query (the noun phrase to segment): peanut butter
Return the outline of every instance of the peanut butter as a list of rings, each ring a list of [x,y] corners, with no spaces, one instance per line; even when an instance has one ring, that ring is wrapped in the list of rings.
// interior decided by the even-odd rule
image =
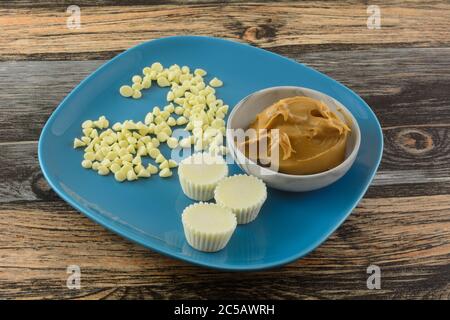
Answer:
[[[288,174],[303,175],[319,173],[335,167],[344,161],[347,141],[350,130],[349,126],[334,113],[323,102],[302,95],[281,100],[268,107],[256,116],[255,120],[249,127],[256,130],[256,136],[245,141],[241,146],[248,157],[255,161],[259,161],[259,154],[255,159],[249,156],[250,144],[257,144],[256,148],[260,148],[263,140],[269,145],[265,148],[269,157],[274,147],[278,147],[279,161],[279,171]],[[277,142],[270,136],[271,129],[279,129]],[[263,133],[267,139],[262,139]]]

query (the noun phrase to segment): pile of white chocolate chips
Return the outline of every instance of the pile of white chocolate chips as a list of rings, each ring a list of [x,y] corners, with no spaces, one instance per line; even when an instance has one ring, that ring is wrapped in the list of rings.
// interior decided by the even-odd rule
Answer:
[[[222,86],[222,81],[216,78],[210,80],[208,86],[205,82],[206,71],[202,69],[196,69],[192,74],[188,66],[180,67],[176,64],[164,69],[161,63],[155,62],[150,66],[143,69],[143,75],[133,75],[132,80],[132,86],[124,85],[118,90],[122,96],[137,99],[142,98],[142,91],[151,88],[153,81],[160,87],[170,87],[167,96],[168,105],[162,108],[155,106],[152,111],[148,113],[143,121],[135,122],[131,120],[115,123],[110,129],[109,122],[104,115],[95,120],[87,120],[82,123],[82,137],[74,139],[74,148],[84,148],[84,159],[81,163],[82,167],[97,171],[99,175],[107,175],[113,173],[116,180],[121,182],[126,180],[131,181],[141,178],[147,178],[159,172],[159,176],[164,178],[172,175],[171,169],[176,167],[177,163],[171,159],[166,159],[159,149],[161,143],[166,143],[169,148],[189,148],[194,147],[194,151],[206,151],[218,155],[223,155],[228,151],[224,145],[225,125],[225,117],[228,111],[228,105],[224,105],[223,101],[217,98],[215,88]],[[180,139],[173,135],[174,126],[183,126],[188,134]],[[142,157],[151,157],[158,166],[150,163],[143,165]]]

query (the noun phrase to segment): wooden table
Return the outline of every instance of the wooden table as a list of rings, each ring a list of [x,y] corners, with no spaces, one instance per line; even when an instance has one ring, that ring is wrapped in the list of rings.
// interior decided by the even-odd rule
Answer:
[[[367,28],[367,5],[358,1],[273,2],[257,1],[253,3],[205,1],[186,5],[177,5],[178,0],[165,5],[160,1],[135,1],[136,5],[126,6],[124,1],[97,0],[98,6],[87,0],[74,1],[81,8],[81,29],[67,29],[67,7],[73,1],[17,1],[2,2],[0,12],[0,230],[0,298],[75,298],[79,299],[156,298],[280,298],[284,299],[359,298],[450,298],[450,4],[446,1],[411,1],[369,2],[380,7],[381,29]],[[211,35],[248,43],[301,61],[335,78],[360,94],[376,113],[382,124],[385,144],[384,155],[378,174],[364,198],[346,222],[321,246],[306,258],[269,271],[246,273],[226,273],[198,267],[163,256],[129,242],[87,219],[56,196],[43,177],[37,161],[37,141],[43,125],[59,103],[79,82],[107,60],[131,46],[150,39],[179,34]],[[68,290],[66,267],[72,264],[81,266],[81,290]],[[381,267],[381,290],[369,290],[366,285],[368,266],[373,264]]]

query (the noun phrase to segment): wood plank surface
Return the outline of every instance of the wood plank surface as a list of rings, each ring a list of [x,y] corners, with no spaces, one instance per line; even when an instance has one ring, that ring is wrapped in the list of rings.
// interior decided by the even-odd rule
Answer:
[[[11,8],[0,9],[0,25],[3,25],[0,46],[0,58],[5,59],[57,59],[63,57],[67,59],[88,59],[109,58],[116,53],[146,40],[166,36],[189,34],[209,35],[242,41],[273,50],[290,51],[293,47],[299,50],[307,45],[327,47],[344,46],[402,46],[411,45],[425,47],[443,45],[450,43],[448,22],[450,18],[450,2],[436,2],[428,4],[415,2],[404,2],[384,3],[380,6],[383,28],[376,30],[367,29],[367,4],[335,2],[242,3],[194,4],[181,6],[175,5],[131,6],[108,6],[96,7],[80,5],[81,13],[81,29],[71,29],[66,27],[68,15],[64,9],[32,8],[23,9]]]
[[[367,29],[367,3],[362,1],[307,1],[303,2],[241,1],[133,1],[76,1],[81,9],[81,29],[68,29],[66,25],[68,0],[44,1],[15,0],[0,4],[0,141],[0,298],[132,299],[209,298],[251,299],[257,298],[294,299],[353,298],[450,299],[450,90],[450,3],[446,1],[370,1],[381,8],[382,29],[374,30]],[[37,141],[43,125],[60,101],[83,79],[108,59],[129,47],[146,40],[176,34],[212,35],[247,43],[284,55],[313,67],[343,83],[359,94],[374,110],[382,125],[385,147],[380,169],[366,195],[347,221],[321,246],[305,258],[274,270],[246,273],[227,273],[201,268],[160,255],[123,239],[89,220],[59,199],[42,176],[37,159]],[[66,267],[71,264],[80,265],[82,274],[82,290],[68,290]],[[380,265],[382,272],[382,290],[368,290],[366,268],[372,264]]]
[[[235,273],[221,272],[193,266],[160,255],[128,242],[96,225],[61,201],[40,201],[0,204],[0,252],[1,256],[0,265],[0,297],[47,298],[220,298],[306,298],[310,299],[339,297],[344,298],[449,298],[450,292],[448,267],[450,247],[450,195],[399,198],[365,199],[345,223],[329,240],[307,257],[283,267],[268,271],[245,273]],[[68,290],[66,286],[66,267],[71,264],[79,265],[82,272],[82,290]],[[366,268],[372,264],[380,265],[382,272],[382,290],[368,290],[366,286]]]
[[[413,127],[398,129],[384,130],[385,140],[384,154],[380,168],[371,186],[366,194],[366,198],[377,198],[397,196],[441,195],[450,194],[450,149],[449,145],[450,137],[450,126],[440,128],[428,127],[418,129]],[[44,179],[37,160],[37,141],[26,141],[18,143],[0,143],[0,176],[7,178],[0,181],[0,203],[43,200],[51,200],[57,198]],[[421,140],[425,136],[434,140],[437,145],[433,145],[431,149],[421,153]],[[431,166],[427,165],[431,158],[436,160],[436,165]],[[405,143],[403,135],[412,135]],[[412,144],[415,138],[417,145]]]
[[[377,49],[346,51],[314,52],[290,54],[289,57],[315,68],[341,82],[359,94],[375,111],[383,127],[426,125],[450,125],[449,97],[448,90],[450,83],[450,58],[450,48],[402,48],[386,49]],[[64,97],[82,80],[106,61],[8,61],[0,62],[0,119],[4,119],[0,128],[0,142],[37,140],[41,129],[51,113]],[[26,74],[26,77],[12,77],[12,75]]]

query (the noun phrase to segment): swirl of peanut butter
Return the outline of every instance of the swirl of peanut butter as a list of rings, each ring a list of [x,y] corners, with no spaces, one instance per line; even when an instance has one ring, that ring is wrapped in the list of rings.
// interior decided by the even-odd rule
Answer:
[[[269,157],[274,148],[278,148],[279,160],[279,171],[288,174],[302,175],[320,173],[335,167],[344,161],[347,140],[350,132],[349,126],[335,114],[323,102],[304,96],[296,96],[281,100],[268,107],[258,114],[254,122],[249,127],[256,130],[256,136],[247,140],[240,146],[248,157],[255,161],[261,160],[259,156],[255,158],[249,155],[248,151],[251,144],[257,144],[256,148],[261,148],[262,141],[269,145],[264,147]],[[279,129],[278,138],[274,138],[270,133],[274,129]]]

